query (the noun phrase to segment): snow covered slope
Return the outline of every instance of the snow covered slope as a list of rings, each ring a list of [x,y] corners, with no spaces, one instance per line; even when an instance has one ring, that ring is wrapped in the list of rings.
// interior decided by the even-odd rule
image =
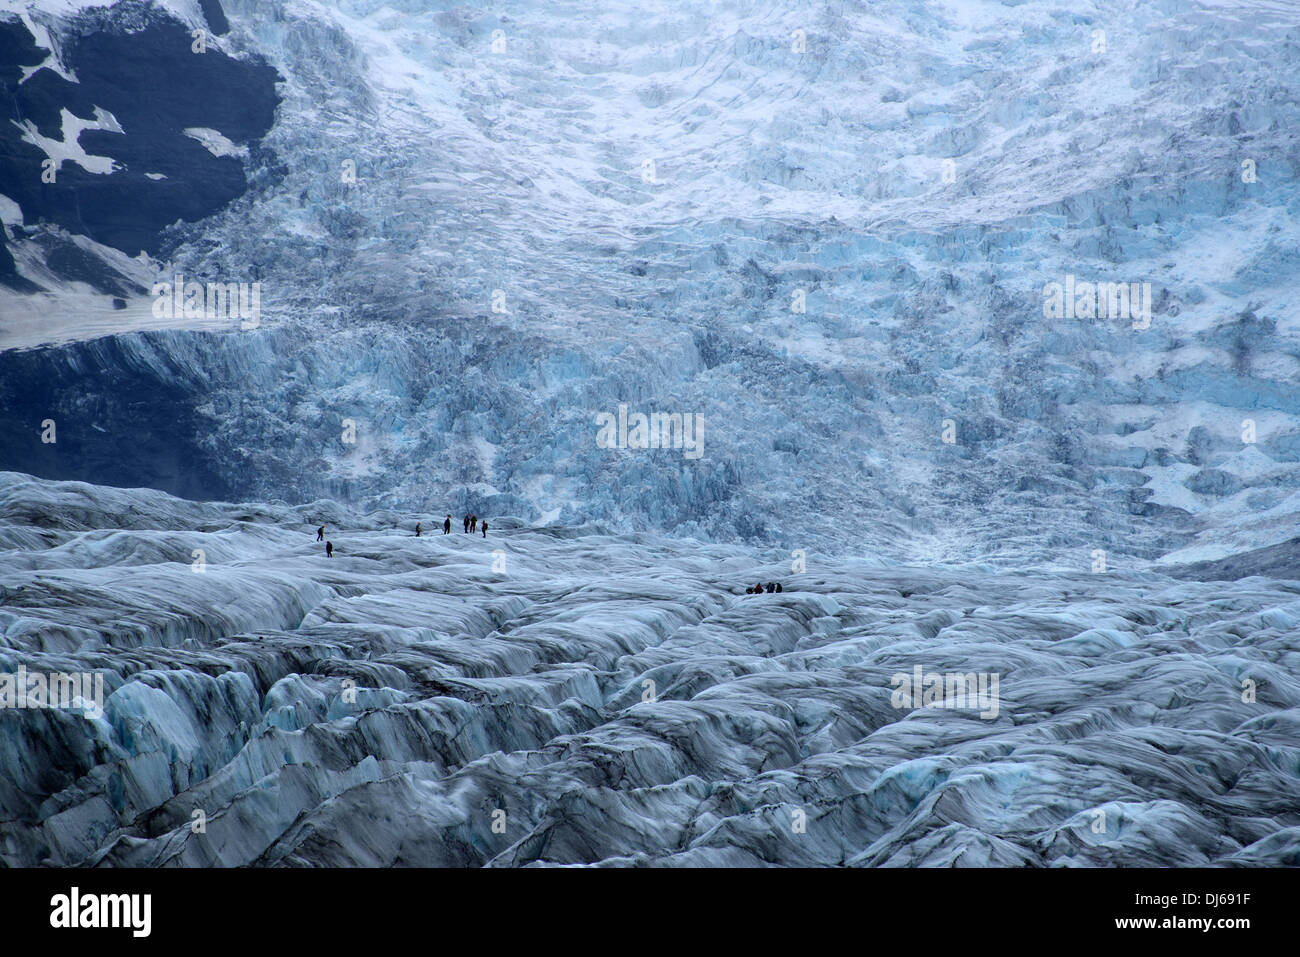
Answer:
[[[300,501],[330,495],[370,508],[434,504],[732,542],[870,553],[917,561],[974,559],[1086,570],[1100,548],[1121,568],[1158,558],[1207,559],[1292,538],[1300,508],[1300,332],[1297,327],[1297,24],[1290,4],[1223,0],[819,3],[524,3],[494,14],[455,4],[225,0],[211,61],[265,100],[266,71],[275,71],[273,123],[240,131],[205,118],[168,119],[167,129],[216,128],[235,152],[182,135],[199,163],[240,170],[227,205],[168,229],[118,270],[141,288],[156,274],[263,285],[261,325],[156,319],[148,293],[98,291],[47,275],[31,238],[9,229],[17,276],[48,290],[8,289],[0,303],[0,465],[40,475],[160,488],[192,497]],[[94,23],[14,0],[59,63],[77,30],[115,31],[116,17],[187,35],[218,5],[93,5]],[[694,414],[703,419],[703,455],[599,448],[595,416],[628,411]],[[1150,283],[1150,322],[1044,315],[1045,286],[1075,282]],[[60,422],[60,445],[39,441],[44,418]],[[156,169],[147,151],[125,171],[140,176]],[[103,129],[81,133],[82,146],[114,141]]]
[[[1300,678],[1300,583],[1259,579],[1206,583],[1127,573],[1080,575],[889,565],[808,556],[806,569],[743,547],[501,523],[482,536],[412,533],[442,516],[353,512],[328,502],[301,507],[198,504],[156,493],[0,475],[0,673],[102,673],[102,715],[38,708],[0,710],[0,862],[9,865],[852,865],[1300,865]],[[915,673],[972,676],[983,699],[897,697]],[[743,595],[745,584],[780,580],[782,594]],[[313,523],[327,523],[333,559],[314,541]]]

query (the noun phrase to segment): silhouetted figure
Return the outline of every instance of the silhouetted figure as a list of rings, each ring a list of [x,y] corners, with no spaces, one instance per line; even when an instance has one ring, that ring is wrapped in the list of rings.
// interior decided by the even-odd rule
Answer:
[[[317,541],[323,541],[324,537],[325,525],[321,525],[318,530]]]
[[[775,586],[775,592],[779,593],[782,592],[782,587],[781,583],[777,582]]]
[[[332,557],[333,549],[332,542],[326,541],[326,552],[327,558]]]
[[[482,537],[486,539],[486,535],[488,528],[488,523],[485,518],[482,523]]]
[[[451,522],[450,515],[448,514],[446,517],[444,524],[444,534],[450,534]]]
[[[468,513],[464,516],[464,530],[467,534],[470,530],[470,517]]]
[[[762,583],[758,583],[754,589],[754,594],[763,594],[764,590]]]
[[[417,522],[415,531],[416,537],[421,537],[421,523]]]
[[[746,587],[745,592],[748,595],[753,593],[753,591],[752,587]]]
[[[774,583],[770,582],[766,584],[766,593],[775,593],[775,587]]]
[[[470,529],[471,533],[477,531],[478,520],[476,515],[472,515],[470,521]]]

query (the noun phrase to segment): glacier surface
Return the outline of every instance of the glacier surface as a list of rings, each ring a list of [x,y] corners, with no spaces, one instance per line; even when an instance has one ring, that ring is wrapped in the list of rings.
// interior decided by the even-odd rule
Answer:
[[[0,672],[103,673],[102,715],[50,708],[0,709],[0,861],[8,865],[166,866],[303,865],[708,865],[989,866],[1300,865],[1300,580],[1181,581],[1153,573],[1066,574],[966,566],[927,567],[809,555],[799,573],[783,555],[739,546],[503,521],[482,535],[414,535],[414,513],[352,511],[328,500],[301,507],[186,502],[152,490],[123,490],[2,473],[0,477]],[[899,698],[897,676],[921,673],[996,675],[996,697],[980,702]],[[753,582],[782,581],[781,594],[744,594]],[[313,532],[323,522],[336,553],[327,559]]]

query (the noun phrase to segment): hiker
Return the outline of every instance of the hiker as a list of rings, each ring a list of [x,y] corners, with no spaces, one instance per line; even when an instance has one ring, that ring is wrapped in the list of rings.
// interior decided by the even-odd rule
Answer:
[[[486,539],[486,535],[488,528],[488,523],[485,518],[482,523],[482,537]]]
[[[465,533],[469,533],[470,527],[470,517],[468,513],[464,516],[464,529]]]
[[[318,530],[317,541],[324,541],[324,536],[325,526],[321,525]]]
[[[782,587],[781,583],[777,582],[775,586],[775,593],[782,593]]]
[[[421,537],[421,523],[417,522],[415,531],[416,537]]]
[[[477,529],[478,519],[476,515],[472,515],[470,521],[470,532],[472,533],[478,530]]]
[[[768,582],[766,586],[766,592],[770,594],[775,592],[775,586],[773,582]]]
[[[326,543],[326,552],[327,558],[332,557],[333,549],[332,542],[328,541]]]
[[[444,534],[450,534],[451,522],[450,515],[448,514],[446,517],[444,524]]]
[[[758,583],[754,589],[754,594],[763,594],[764,590],[762,583]]]
[[[752,587],[746,587],[745,592],[746,595],[754,593]]]

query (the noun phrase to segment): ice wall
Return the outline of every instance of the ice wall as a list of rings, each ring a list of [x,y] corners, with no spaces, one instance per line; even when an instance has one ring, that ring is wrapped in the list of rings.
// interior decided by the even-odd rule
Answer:
[[[227,2],[223,55],[263,58],[282,77],[275,123],[245,166],[250,193],[176,236],[164,273],[263,283],[262,327],[138,332],[41,351],[3,352],[5,465],[42,475],[155,486],[191,496],[306,501],[326,494],[369,506],[448,506],[794,548],[812,546],[902,557],[1089,566],[1096,548],[1131,566],[1173,550],[1200,559],[1289,538],[1300,506],[1300,376],[1296,324],[1296,50],[1286,7],[1267,3],[915,3],[747,5],[525,4],[496,15],[452,5],[303,4]],[[597,448],[595,414],[630,411],[698,414],[706,422],[703,457]],[[1151,284],[1150,323],[1044,316],[1044,286],[1076,280]],[[112,327],[113,315],[47,307],[49,335],[83,340]],[[148,326],[149,299],[130,298],[119,327]],[[68,445],[42,445],[39,422],[59,420]],[[343,442],[345,418],[359,429],[356,445]]]

